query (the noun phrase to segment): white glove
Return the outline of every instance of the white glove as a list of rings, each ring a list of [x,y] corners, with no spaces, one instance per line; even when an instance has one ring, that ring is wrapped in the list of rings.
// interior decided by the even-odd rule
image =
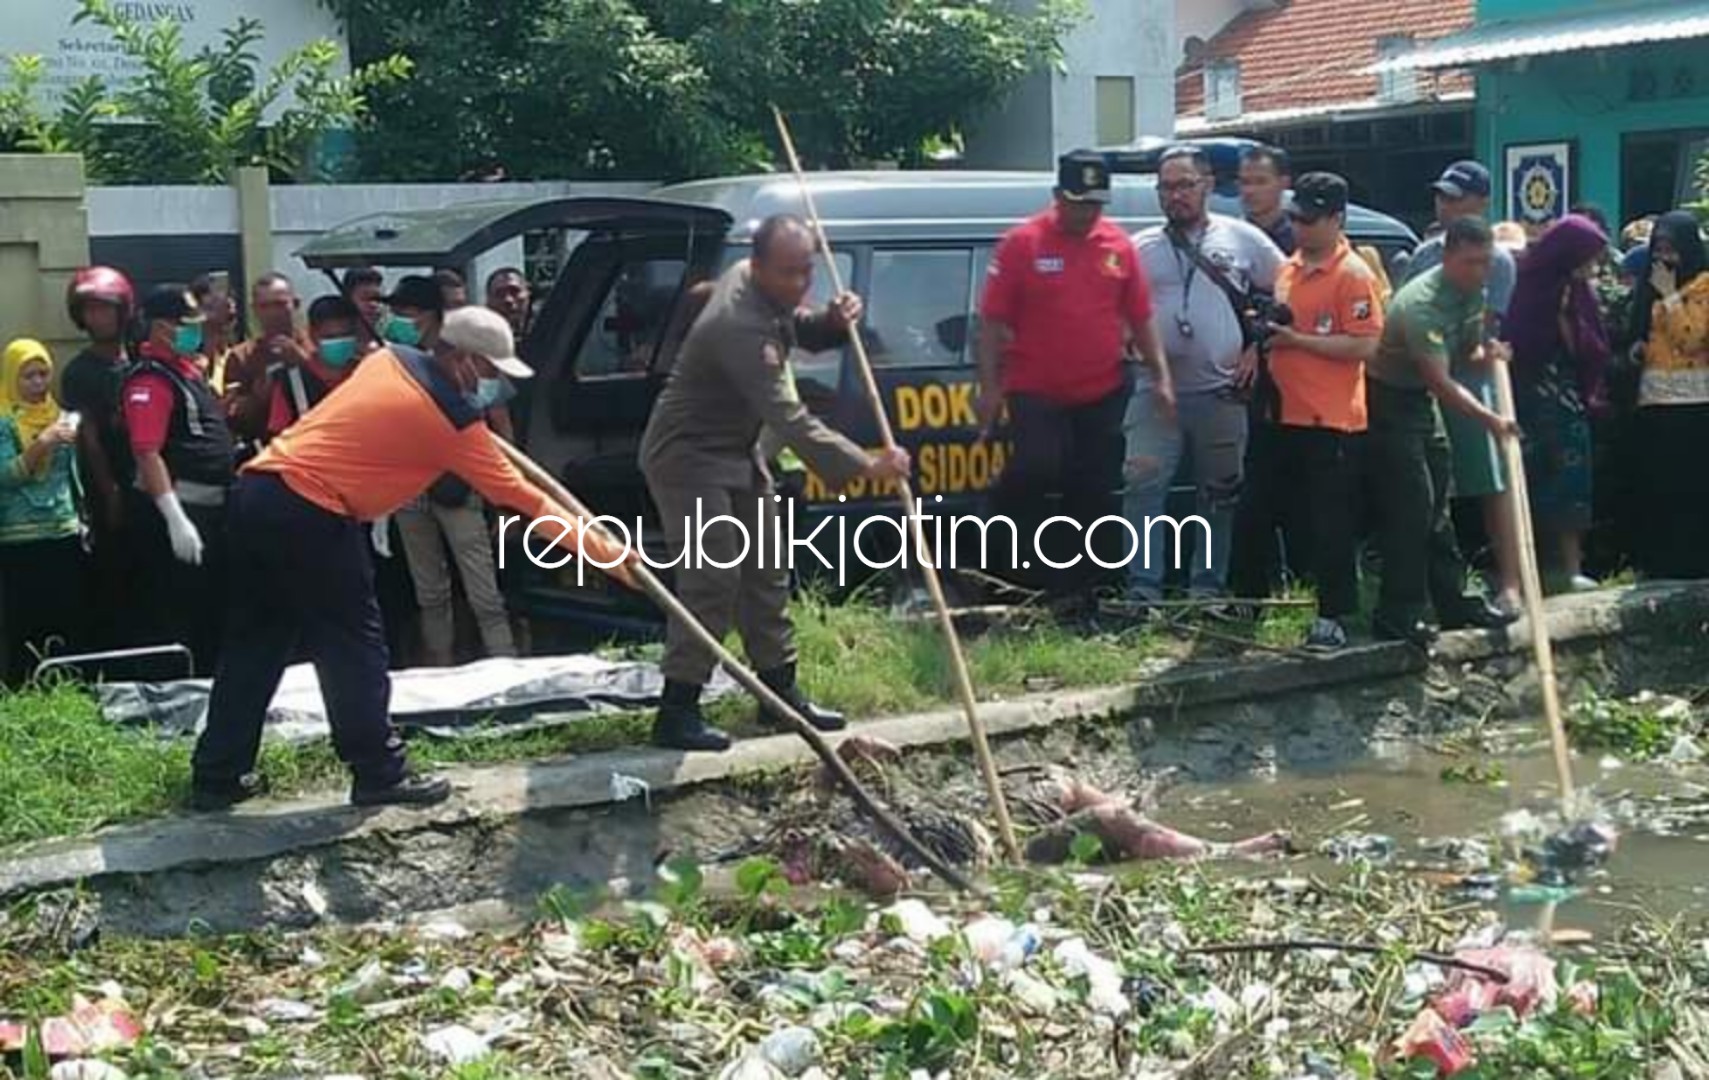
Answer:
[[[200,565],[203,553],[203,542],[195,526],[185,513],[176,494],[170,491],[155,498],[155,502],[166,522],[174,555],[178,560],[193,565]]]
[[[373,521],[371,528],[371,542],[374,550],[381,558],[390,558],[392,554],[389,542],[389,528],[390,516],[386,516]]]

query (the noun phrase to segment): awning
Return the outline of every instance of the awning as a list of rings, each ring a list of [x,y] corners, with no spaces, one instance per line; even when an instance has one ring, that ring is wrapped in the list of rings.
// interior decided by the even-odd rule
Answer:
[[[1665,3],[1628,5],[1554,18],[1498,21],[1482,24],[1470,30],[1431,41],[1408,53],[1385,59],[1364,70],[1368,74],[1475,66],[1504,60],[1595,49],[1709,37],[1709,0],[1671,0]]]

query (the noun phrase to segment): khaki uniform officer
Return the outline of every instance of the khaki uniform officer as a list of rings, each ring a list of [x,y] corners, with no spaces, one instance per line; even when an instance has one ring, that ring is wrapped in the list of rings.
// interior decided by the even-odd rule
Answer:
[[[815,419],[789,387],[786,365],[792,347],[820,351],[837,346],[860,315],[860,300],[847,294],[816,315],[798,310],[811,286],[816,244],[800,220],[781,214],[765,220],[754,235],[752,256],[725,272],[687,336],[667,384],[655,406],[640,449],[640,463],[672,549],[677,593],[694,616],[719,638],[737,627],[750,660],[765,683],[823,731],[842,728],[843,718],[808,703],[796,684],[796,650],[787,612],[789,573],[772,542],[777,514],[772,479],[758,447],[763,428],[796,453],[834,490],[859,477],[889,481],[908,474],[909,458],[901,449],[872,455]],[[653,732],[656,744],[682,750],[723,750],[730,744],[726,735],[706,724],[698,703],[717,659],[673,619],[667,629],[663,699]],[[696,502],[701,523],[726,514],[743,523],[717,522],[696,535]]]

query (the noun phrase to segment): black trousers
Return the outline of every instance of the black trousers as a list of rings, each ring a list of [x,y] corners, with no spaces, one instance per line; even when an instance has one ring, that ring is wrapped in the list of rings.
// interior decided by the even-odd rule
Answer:
[[[1105,572],[1091,561],[1089,552],[1097,550],[1104,562],[1118,561],[1128,546],[1126,532],[1109,524],[1097,529],[1090,546],[1085,534],[1100,517],[1120,516],[1124,438],[1122,425],[1132,388],[1126,381],[1121,388],[1104,398],[1086,405],[1064,406],[1031,394],[1012,394],[1007,400],[1013,450],[993,491],[994,510],[1016,522],[1019,559],[1033,564],[1019,574],[1064,589],[1084,588]],[[989,555],[994,569],[1018,570],[1001,564],[1008,558],[1006,530],[993,530]],[[1033,551],[1033,539],[1041,523],[1058,514],[1078,522],[1078,530],[1062,523],[1052,524],[1038,540],[1039,551]],[[1040,555],[1060,564],[1080,558],[1072,569],[1058,571],[1042,566]],[[1060,497],[1059,507],[1052,509],[1052,496]]]
[[[1442,620],[1458,618],[1468,603],[1465,593],[1467,569],[1459,550],[1451,514],[1452,463],[1450,445],[1434,401],[1427,391],[1397,390],[1372,379],[1366,382],[1370,416],[1368,449],[1377,517],[1377,537],[1382,563],[1378,616],[1395,627],[1404,627],[1424,617],[1427,600]]]
[[[5,647],[5,679],[8,686],[22,685],[39,661],[51,655],[88,651],[87,566],[80,538],[73,536],[0,545],[0,595],[3,599]]]
[[[125,621],[132,645],[184,644],[192,650],[196,677],[209,677],[216,669],[224,638],[226,562],[226,508],[184,504],[184,511],[202,539],[203,551],[200,565],[185,564],[174,556],[164,516],[146,495],[140,495],[140,503],[129,510],[131,522],[127,529],[137,546],[142,577],[131,596],[136,607]]]
[[[1290,558],[1302,553],[1308,560],[1303,568],[1316,585],[1319,616],[1339,620],[1358,613],[1357,543],[1358,503],[1363,454],[1363,436],[1329,429],[1266,425],[1261,453],[1251,458],[1245,491],[1236,518],[1235,543],[1253,546],[1233,564],[1239,576],[1233,579],[1236,595],[1260,598],[1270,595],[1279,573],[1276,532],[1279,525],[1287,538]]]
[[[299,642],[316,668],[336,750],[362,785],[387,786],[403,776],[403,743],[390,723],[388,658],[374,586],[368,526],[328,512],[294,494],[280,479],[264,473],[241,476],[229,502],[231,583],[227,641],[213,685],[207,725],[193,756],[193,776],[199,786],[229,784],[255,768],[268,706]]]

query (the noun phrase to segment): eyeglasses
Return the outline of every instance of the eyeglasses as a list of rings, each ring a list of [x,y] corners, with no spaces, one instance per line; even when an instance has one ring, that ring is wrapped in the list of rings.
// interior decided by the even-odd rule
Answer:
[[[1202,186],[1202,180],[1196,180],[1176,181],[1159,184],[1159,190],[1165,194],[1182,194],[1190,192]]]

